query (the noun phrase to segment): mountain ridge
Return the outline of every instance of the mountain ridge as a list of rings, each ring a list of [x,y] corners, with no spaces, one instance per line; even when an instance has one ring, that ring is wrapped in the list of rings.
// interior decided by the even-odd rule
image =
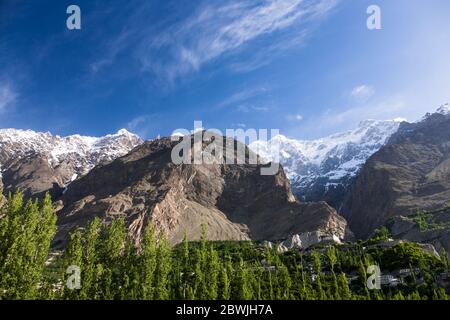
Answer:
[[[54,195],[61,191],[70,183],[79,177],[84,175],[96,166],[106,163],[126,154],[135,147],[143,142],[140,138],[124,129],[119,130],[116,134],[107,135],[102,137],[93,137],[77,135],[62,137],[49,133],[37,132],[30,130],[6,129],[0,129],[0,176],[7,192],[20,188],[28,195],[34,196],[49,190],[54,190]]]
[[[344,203],[342,213],[348,220],[358,237],[363,238],[370,236],[374,229],[384,225],[391,217],[415,215],[418,210],[433,211],[439,210],[447,206],[450,198],[450,112],[440,108],[438,112],[428,114],[420,121],[413,123],[402,123],[398,130],[381,149],[369,158],[354,183]],[[449,244],[444,245],[448,248]]]
[[[356,129],[313,140],[300,140],[290,139],[280,135],[267,142],[259,141],[250,144],[250,148],[265,159],[272,160],[276,158],[277,143],[280,147],[280,163],[285,169],[293,187],[294,193],[301,199],[305,201],[314,201],[323,200],[328,202],[334,207],[339,209],[343,196],[351,182],[367,159],[384,145],[392,134],[397,131],[402,120],[366,120],[361,122]]]

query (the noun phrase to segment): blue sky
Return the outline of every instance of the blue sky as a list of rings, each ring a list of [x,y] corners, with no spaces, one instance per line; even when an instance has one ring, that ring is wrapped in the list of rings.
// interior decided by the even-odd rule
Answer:
[[[146,138],[169,134],[176,128],[192,129],[194,120],[201,120],[206,128],[276,128],[292,138],[314,138],[356,127],[361,120],[404,118],[415,120],[450,100],[450,2],[446,0],[304,0],[192,1],[166,0],[162,1],[28,0],[0,0],[0,126],[47,131],[62,135],[78,133],[88,135],[102,135],[126,128]],[[368,30],[366,26],[366,9],[371,4],[380,5],[382,15],[382,30]],[[82,29],[70,31],[66,27],[66,9],[71,3],[81,7]]]

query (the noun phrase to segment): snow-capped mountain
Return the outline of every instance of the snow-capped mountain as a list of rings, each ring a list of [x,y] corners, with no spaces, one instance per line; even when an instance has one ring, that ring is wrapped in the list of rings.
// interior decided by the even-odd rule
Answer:
[[[437,113],[444,115],[450,115],[450,107],[449,103],[447,103],[443,105],[438,108],[436,112]]]
[[[362,121],[355,130],[337,134],[315,140],[293,140],[280,135],[267,142],[259,141],[250,144],[250,148],[264,158],[270,161],[277,161],[277,153],[278,160],[284,168],[291,182],[294,191],[301,199],[310,201],[326,200],[334,205],[338,205],[335,198],[341,194],[368,158],[382,147],[388,140],[391,135],[397,131],[402,119],[385,121],[375,120]]]
[[[45,174],[53,176],[56,183],[63,187],[78,177],[86,174],[97,165],[111,161],[130,152],[133,148],[142,143],[140,138],[124,129],[120,130],[115,134],[107,135],[103,137],[93,137],[74,135],[65,137],[28,130],[6,129],[0,129],[0,167],[4,180],[9,177],[9,183],[13,185],[19,181],[24,181],[25,174],[18,171],[24,171],[27,163],[31,163],[35,166],[45,167]],[[35,161],[39,157],[39,164]],[[3,182],[8,186],[8,181]]]
[[[450,114],[450,104],[448,103],[442,105],[433,113],[429,113],[431,112],[426,113],[422,118],[415,122],[415,123],[419,123],[425,121],[429,118],[434,115],[438,115],[449,116]]]

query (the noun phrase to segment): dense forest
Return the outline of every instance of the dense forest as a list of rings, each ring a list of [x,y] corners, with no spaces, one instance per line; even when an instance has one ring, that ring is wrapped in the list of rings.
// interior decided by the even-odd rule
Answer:
[[[227,300],[231,299],[254,300],[367,300],[374,299],[405,300],[448,300],[449,277],[449,264],[447,252],[438,256],[426,251],[419,244],[399,242],[389,246],[384,245],[389,238],[388,230],[380,228],[370,240],[338,245],[322,244],[306,250],[290,250],[282,253],[275,244],[248,242],[209,242],[205,240],[207,229],[203,227],[202,241],[190,242],[186,239],[175,247],[170,246],[164,236],[156,234],[150,226],[138,244],[128,236],[126,225],[123,219],[116,219],[105,225],[98,219],[91,221],[86,228],[73,230],[64,251],[52,250],[52,240],[56,232],[56,219],[51,200],[48,195],[41,201],[24,201],[21,192],[9,196],[0,210],[0,299],[134,299]],[[367,283],[369,266],[378,266],[384,274],[381,289],[369,290]]]

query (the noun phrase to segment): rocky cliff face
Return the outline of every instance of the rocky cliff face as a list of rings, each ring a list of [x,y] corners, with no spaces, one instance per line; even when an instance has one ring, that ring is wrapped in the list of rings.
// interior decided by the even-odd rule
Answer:
[[[83,226],[96,215],[106,221],[116,217],[125,217],[130,233],[138,240],[146,226],[151,223],[158,232],[164,232],[172,243],[180,242],[185,234],[192,240],[199,240],[201,224],[206,224],[208,240],[273,240],[284,239],[291,235],[314,231],[344,239],[351,234],[347,228],[346,221],[325,203],[299,203],[293,195],[288,180],[281,166],[276,175],[263,176],[259,173],[262,165],[244,164],[205,164],[191,165],[185,164],[175,165],[171,160],[172,149],[177,143],[167,138],[144,143],[127,155],[104,166],[94,168],[90,173],[70,184],[62,199],[63,207],[59,214],[59,227],[58,240],[63,242],[69,230],[76,226]],[[230,146],[225,143],[224,154]],[[203,149],[209,144],[203,143]],[[211,142],[219,143],[220,139]],[[247,154],[252,152],[246,149]]]
[[[408,215],[415,214],[420,209],[431,211],[445,207],[450,202],[450,113],[446,112],[447,108],[443,105],[435,114],[429,114],[421,121],[413,124],[403,123],[396,134],[392,136],[387,145],[382,148],[367,161],[355,182],[346,200],[342,211],[356,235],[360,237],[368,237],[374,229],[386,223],[387,219],[400,215]]]
[[[1,129],[0,134],[0,177],[3,181],[5,192],[21,189],[26,196],[39,197],[49,190],[54,198],[60,196],[66,186],[74,180],[90,171],[95,166],[109,162],[120,156],[124,155],[142,142],[139,137],[124,130],[113,135],[109,135],[99,138],[81,136],[77,135],[66,137],[55,136],[49,133],[40,133],[29,130]]]

